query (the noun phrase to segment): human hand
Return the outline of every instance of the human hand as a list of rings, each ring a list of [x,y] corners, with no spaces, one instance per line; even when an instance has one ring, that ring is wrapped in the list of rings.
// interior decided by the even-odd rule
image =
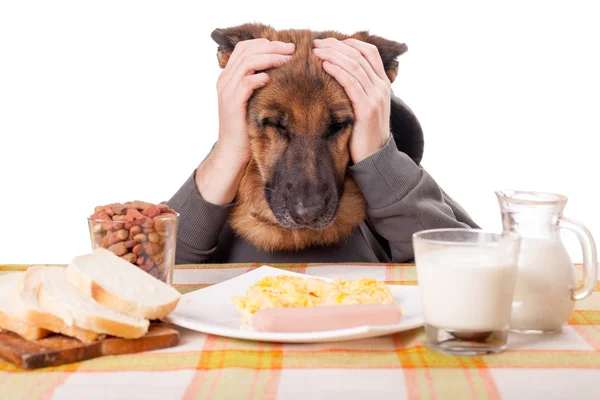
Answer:
[[[387,76],[378,50],[374,45],[354,39],[348,39],[341,41],[334,38],[315,39],[313,53],[323,61],[323,69],[340,83],[346,92],[353,105],[355,120],[349,143],[349,148],[351,159],[355,164],[370,156],[382,148],[387,142],[390,136],[390,119],[391,83]]]
[[[256,72],[279,66],[289,60],[295,48],[294,43],[286,43],[264,39],[255,39],[240,42],[236,45],[225,67],[219,77],[217,82],[219,117],[219,135],[217,146],[224,149],[242,164],[247,164],[250,159],[250,148],[246,122],[246,115],[247,103],[253,92],[267,83],[269,78],[268,73],[254,73]]]
[[[264,39],[254,39],[240,42],[236,45],[230,57],[217,82],[219,117],[219,135],[217,143],[209,155],[196,171],[195,180],[198,189],[203,198],[207,201],[214,204],[223,205],[231,203],[235,197],[240,182],[251,155],[246,118],[247,103],[253,92],[267,83],[269,78],[267,74],[255,72],[277,67],[288,61],[296,46],[292,43],[286,43]]]

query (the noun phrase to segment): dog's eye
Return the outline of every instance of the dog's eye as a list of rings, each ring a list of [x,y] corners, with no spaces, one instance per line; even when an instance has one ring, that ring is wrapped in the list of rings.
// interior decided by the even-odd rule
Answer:
[[[327,139],[332,139],[334,138],[341,132],[350,125],[350,123],[346,121],[341,121],[343,122],[335,122],[329,125],[328,132],[326,136]]]
[[[289,135],[286,127],[279,121],[273,120],[269,118],[263,118],[261,121],[261,126],[262,124],[263,128],[270,127],[274,129],[281,135],[287,138]]]
[[[284,127],[279,121],[273,120],[269,118],[263,118],[261,121],[261,125],[264,127],[270,126],[271,127],[279,129],[285,129],[285,125]]]
[[[263,128],[268,126],[272,125],[272,123],[271,119],[267,118],[264,118],[260,120],[260,124]]]

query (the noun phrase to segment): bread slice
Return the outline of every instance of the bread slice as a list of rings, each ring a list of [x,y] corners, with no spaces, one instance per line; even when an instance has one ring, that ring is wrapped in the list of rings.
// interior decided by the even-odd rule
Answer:
[[[5,330],[14,332],[28,340],[37,340],[48,336],[51,332],[35,324],[28,322],[22,320],[12,312],[12,303],[14,298],[18,296],[20,290],[23,282],[24,272],[14,272],[0,275],[0,327]]]
[[[177,290],[140,269],[105,249],[99,248],[91,254],[75,257],[67,269],[67,278],[71,283],[103,305],[113,310],[121,312],[137,318],[160,319],[168,315],[176,306],[181,296]]]
[[[40,307],[59,318],[67,325],[97,332],[125,338],[139,338],[147,332],[149,325],[149,320],[136,318],[114,311],[103,306],[68,282],[66,278],[66,269],[61,267],[31,267],[27,272],[26,279],[40,279],[40,285],[37,298]],[[41,274],[38,278],[30,277],[35,274]]]
[[[39,326],[53,332],[76,338],[83,342],[89,343],[98,339],[101,334],[72,325],[67,325],[59,318],[39,306],[37,298],[41,284],[41,275],[37,269],[31,269],[31,272],[25,275],[20,293],[13,298],[12,310],[15,315],[22,320]]]

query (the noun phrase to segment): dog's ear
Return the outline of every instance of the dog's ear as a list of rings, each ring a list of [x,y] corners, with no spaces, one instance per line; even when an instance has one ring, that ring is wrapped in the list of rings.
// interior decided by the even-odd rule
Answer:
[[[391,82],[395,81],[398,71],[398,63],[397,58],[408,50],[408,48],[406,44],[393,41],[374,35],[369,34],[368,31],[362,31],[354,34],[352,37],[359,40],[372,44],[377,48],[382,59],[386,73]]]
[[[229,58],[237,43],[242,41],[260,38],[266,38],[272,35],[275,31],[272,27],[258,23],[250,23],[224,29],[215,29],[211,34],[212,39],[218,44],[218,51],[217,55],[220,67],[225,68]]]

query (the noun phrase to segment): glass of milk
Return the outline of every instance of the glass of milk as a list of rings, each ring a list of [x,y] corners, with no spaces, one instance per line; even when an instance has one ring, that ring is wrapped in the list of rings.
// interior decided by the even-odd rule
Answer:
[[[413,235],[413,242],[418,281],[420,287],[426,334],[426,347],[446,353],[460,355],[477,355],[494,353],[506,350],[513,295],[515,288],[520,242],[520,238],[517,234],[509,232],[495,233],[472,229],[437,229],[418,232]]]

